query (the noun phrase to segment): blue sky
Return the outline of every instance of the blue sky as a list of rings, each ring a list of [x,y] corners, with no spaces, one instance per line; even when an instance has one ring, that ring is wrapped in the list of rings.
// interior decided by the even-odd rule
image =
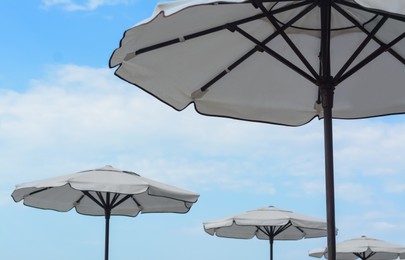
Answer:
[[[152,14],[157,1],[123,0],[94,0],[82,1],[66,0],[20,1],[6,0],[0,2],[1,32],[0,50],[2,59],[0,74],[0,208],[1,212],[0,235],[0,259],[32,260],[103,259],[104,249],[104,218],[79,215],[74,211],[64,213],[34,209],[15,203],[10,196],[16,184],[95,168],[107,165],[136,172],[144,176],[201,193],[201,197],[188,214],[144,214],[134,218],[112,216],[110,236],[110,259],[128,260],[187,259],[268,259],[268,245],[267,241],[229,239],[212,237],[204,232],[202,222],[269,205],[325,219],[323,144],[323,121],[316,120],[302,127],[287,127],[200,116],[191,107],[180,113],[114,76],[114,70],[108,68],[109,57],[118,45],[124,31]],[[405,245],[405,175],[405,117],[401,115],[364,120],[334,121],[335,155],[336,221],[339,230],[338,241],[365,235]],[[307,256],[308,250],[325,246],[326,238],[274,243],[274,259],[314,259]]]

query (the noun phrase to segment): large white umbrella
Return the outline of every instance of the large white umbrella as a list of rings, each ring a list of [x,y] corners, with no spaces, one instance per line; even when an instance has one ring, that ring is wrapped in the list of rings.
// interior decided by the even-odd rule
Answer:
[[[262,240],[269,240],[270,246],[270,259],[273,260],[273,244],[274,240],[299,240],[305,238],[315,238],[327,236],[327,226],[326,221],[316,218],[285,210],[280,209],[270,206],[237,214],[233,216],[203,223],[205,231],[211,235],[215,235],[220,237],[246,239],[250,239],[255,237]]]
[[[140,213],[187,213],[200,196],[195,193],[143,177],[133,172],[120,170],[110,166],[106,166],[101,168],[44,180],[17,185],[11,196],[15,202],[23,201],[24,205],[42,209],[49,209],[57,211],[66,212],[74,208],[81,214],[95,216],[105,216],[106,223],[105,240],[105,259],[108,260],[109,230],[109,222],[110,216],[118,215],[135,217]]]
[[[405,257],[405,246],[390,243],[385,241],[364,236],[344,241],[336,245],[336,258],[339,260],[354,260],[358,259],[365,260],[385,260],[396,259],[399,257]],[[311,256],[320,258],[323,257],[327,258],[327,248],[322,249],[309,251],[309,255]]]
[[[336,242],[334,233],[335,227],[334,183],[332,118],[351,119],[405,113],[405,1],[399,0],[233,0],[188,0],[158,4],[152,16],[126,31],[118,47],[111,56],[110,67],[118,67],[115,72],[117,76],[139,87],[177,110],[182,110],[192,103],[200,114],[293,126],[303,125],[315,118],[324,118],[326,205],[327,212],[329,259],[334,260]]]

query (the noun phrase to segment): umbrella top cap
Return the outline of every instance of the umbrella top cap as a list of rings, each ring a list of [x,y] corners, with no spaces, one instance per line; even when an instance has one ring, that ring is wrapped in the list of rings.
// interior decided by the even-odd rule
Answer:
[[[273,206],[267,206],[269,207],[265,207],[257,209],[257,211],[271,211],[286,212],[291,213],[291,211],[287,210],[280,209]]]
[[[134,172],[121,170],[122,169],[114,168],[114,167],[110,165],[106,165],[106,166],[92,170],[83,171],[85,172],[96,171],[113,172],[120,172],[124,173],[131,174],[135,175],[140,176],[140,175]]]
[[[363,235],[361,236],[357,239],[364,240],[376,240],[374,241],[378,240],[378,239],[366,236],[367,235]]]

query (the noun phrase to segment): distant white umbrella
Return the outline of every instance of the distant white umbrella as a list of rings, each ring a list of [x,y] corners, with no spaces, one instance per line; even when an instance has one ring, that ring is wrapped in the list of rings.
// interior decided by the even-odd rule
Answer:
[[[219,237],[249,239],[255,237],[262,240],[269,240],[270,246],[270,259],[273,259],[273,240],[297,240],[305,238],[315,238],[327,236],[327,225],[326,221],[285,210],[278,209],[272,206],[254,210],[241,213],[237,215],[203,223],[205,231],[211,235],[215,235]]]
[[[362,237],[347,240],[336,245],[336,259],[341,260],[353,260],[357,259],[366,260],[384,260],[397,259],[398,257],[405,258],[405,246],[394,244],[380,240],[364,236],[360,236]],[[327,248],[322,249],[309,251],[310,256],[321,258],[323,256],[327,259]]]
[[[49,179],[17,185],[12,195],[15,202],[23,201],[25,205],[42,209],[49,209],[57,211],[66,212],[74,208],[81,214],[95,216],[105,216],[106,222],[105,245],[105,259],[108,260],[109,228],[109,220],[111,215],[129,216],[134,217],[141,213],[186,213],[197,200],[199,195],[189,191],[155,181],[141,176],[133,172],[120,170],[110,166],[106,166],[98,169],[83,171],[77,173]]]

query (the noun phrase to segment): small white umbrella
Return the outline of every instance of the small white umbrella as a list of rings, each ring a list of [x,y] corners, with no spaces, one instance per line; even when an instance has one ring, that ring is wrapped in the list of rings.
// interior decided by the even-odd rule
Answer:
[[[405,257],[405,247],[400,245],[390,243],[385,241],[372,238],[364,236],[348,240],[341,242],[336,245],[336,259],[341,260],[353,260],[357,259],[368,260],[385,260],[396,259],[399,257]],[[313,250],[309,252],[310,256],[321,258],[323,256],[327,259],[327,248],[317,250]]]
[[[209,234],[221,237],[247,239],[255,237],[262,240],[269,240],[270,246],[270,259],[273,259],[273,240],[297,240],[305,238],[315,238],[327,236],[327,225],[326,221],[285,210],[282,210],[271,206],[241,213],[237,215],[203,223],[205,231]]]
[[[42,209],[49,209],[57,211],[66,212],[74,208],[81,214],[95,216],[105,216],[106,222],[105,245],[105,259],[108,260],[109,224],[110,215],[130,216],[134,217],[141,213],[186,213],[197,200],[199,195],[195,193],[143,177],[133,172],[120,170],[110,166],[106,166],[98,169],[83,171],[77,173],[49,179],[17,185],[11,196],[15,202],[23,201],[24,205]]]

